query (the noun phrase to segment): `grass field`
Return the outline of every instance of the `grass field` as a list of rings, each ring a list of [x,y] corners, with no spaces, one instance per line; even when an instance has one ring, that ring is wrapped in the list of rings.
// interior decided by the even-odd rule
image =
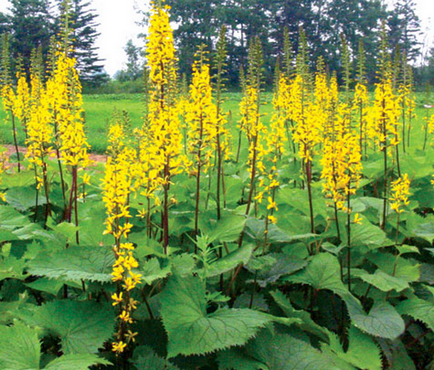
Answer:
[[[119,94],[115,95],[84,95],[84,105],[86,121],[86,128],[89,142],[94,153],[104,153],[107,146],[107,138],[108,128],[114,112],[116,110],[128,112],[133,127],[141,127],[144,111],[144,104],[143,95],[139,94]],[[417,93],[417,101],[416,118],[413,123],[411,138],[412,150],[422,149],[424,137],[423,127],[424,123],[423,118],[427,114],[427,109],[423,108],[425,97],[423,93]],[[237,133],[236,125],[240,118],[239,113],[239,105],[242,97],[242,93],[226,93],[226,99],[224,110],[229,113],[229,120],[232,125],[233,134]],[[5,123],[5,114],[2,106],[0,106],[0,143],[9,144],[13,142],[10,122]],[[263,94],[264,104],[260,111],[264,114],[263,120],[267,125],[272,115],[272,94],[267,92]],[[24,146],[24,135],[22,130],[19,130],[19,144]],[[234,140],[239,136],[234,135]],[[428,112],[430,115],[434,112]]]

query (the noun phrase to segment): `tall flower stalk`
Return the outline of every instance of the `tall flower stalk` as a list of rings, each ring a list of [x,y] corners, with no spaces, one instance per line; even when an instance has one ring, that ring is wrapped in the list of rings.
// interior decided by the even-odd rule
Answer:
[[[384,163],[383,203],[383,209],[382,220],[380,226],[384,230],[387,213],[387,206],[389,190],[389,175],[390,167],[388,157],[395,155],[395,159],[399,168],[399,157],[398,146],[400,139],[398,129],[398,123],[397,119],[400,115],[398,99],[393,91],[392,80],[391,62],[387,52],[388,48],[387,41],[387,37],[384,22],[381,33],[380,54],[380,60],[379,81],[376,86],[374,103],[372,109],[371,123],[369,129],[369,134],[374,140],[379,150],[383,153]]]
[[[11,71],[9,48],[9,36],[6,32],[2,36],[2,50],[0,74],[0,95],[2,99],[5,113],[6,113],[6,117],[5,122],[7,123],[10,118],[12,125],[12,131],[14,143],[15,151],[17,156],[18,164],[17,168],[19,173],[21,170],[21,164],[19,148],[18,147],[17,132],[14,107],[16,98],[12,80]]]
[[[47,160],[52,150],[54,133],[51,125],[52,117],[50,110],[50,96],[42,84],[40,76],[36,70],[32,68],[31,73],[30,113],[27,125],[27,136],[26,140],[27,150],[26,156],[33,165],[35,174],[37,196],[38,198],[38,192],[43,185],[44,188],[46,201],[45,220],[46,223],[50,214],[49,187]],[[42,179],[39,175],[40,170],[42,173]]]
[[[150,96],[148,117],[149,125],[149,134],[156,148],[155,152],[158,154],[158,168],[160,185],[163,190],[162,212],[161,223],[163,248],[166,254],[169,243],[169,193],[173,175],[182,171],[181,165],[183,161],[180,155],[182,150],[182,136],[180,130],[178,106],[176,100],[177,82],[175,49],[173,39],[173,32],[169,22],[169,12],[170,7],[161,5],[165,2],[161,1],[152,5],[147,50],[150,84]]]
[[[219,38],[216,47],[216,55],[215,59],[216,67],[216,81],[215,85],[216,95],[216,137],[217,159],[217,183],[216,190],[217,212],[217,218],[221,219],[221,199],[223,194],[223,205],[226,206],[226,197],[224,175],[224,162],[229,154],[229,131],[226,127],[227,120],[226,116],[223,112],[223,107],[224,99],[222,95],[225,86],[223,76],[226,65],[227,52],[226,27],[223,25],[220,31]]]
[[[86,168],[90,163],[88,152],[89,147],[84,129],[84,115],[82,95],[82,89],[76,69],[76,60],[67,56],[65,52],[59,52],[54,75],[47,83],[47,89],[54,98],[52,106],[54,131],[55,131],[60,159],[67,167],[71,173],[72,179],[69,191],[69,198],[66,203],[65,218],[68,222],[72,222],[72,216],[74,213],[74,222],[77,227],[79,223],[78,210],[78,172]],[[76,240],[79,244],[79,235],[77,230]]]
[[[202,172],[207,173],[211,165],[211,160],[214,154],[214,145],[217,134],[217,118],[216,107],[212,100],[212,90],[210,80],[209,66],[207,60],[203,44],[199,49],[196,55],[197,59],[193,66],[193,71],[192,82],[190,88],[190,98],[188,106],[186,119],[188,124],[188,152],[191,157],[191,171],[196,178],[196,189],[194,234],[197,238],[198,232],[200,199],[201,187],[201,178]]]
[[[123,143],[123,127],[116,122],[110,129],[110,137],[109,156],[106,164],[105,175],[103,182],[103,198],[106,208],[107,218],[105,223],[106,227],[104,234],[109,234],[113,236],[114,240],[113,250],[115,257],[112,274],[112,281],[116,283],[116,292],[112,295],[113,305],[118,308],[118,323],[116,337],[116,341],[112,343],[112,350],[118,355],[125,353],[124,361],[128,358],[126,350],[127,344],[134,341],[137,334],[130,329],[133,322],[132,315],[138,303],[132,296],[132,292],[141,282],[142,275],[137,273],[138,263],[134,256],[134,245],[128,242],[128,236],[133,225],[129,221],[131,217],[129,206],[129,199],[133,189],[133,182],[136,176],[137,160],[136,151]]]
[[[264,165],[263,162],[265,151],[263,139],[266,134],[266,128],[261,121],[260,117],[260,103],[261,105],[260,95],[262,72],[261,73],[262,63],[262,52],[259,38],[252,41],[249,54],[249,66],[246,84],[245,94],[240,104],[241,122],[240,126],[246,135],[248,140],[249,149],[248,164],[250,175],[250,179],[249,190],[246,208],[246,216],[250,213],[258,172],[262,170]],[[241,236],[239,244],[241,246],[243,237]]]
[[[358,109],[358,124],[357,124],[359,131],[359,145],[364,158],[367,159],[367,115],[368,97],[365,66],[365,53],[362,39],[360,40],[357,64],[357,82],[355,87],[354,96],[354,109]]]

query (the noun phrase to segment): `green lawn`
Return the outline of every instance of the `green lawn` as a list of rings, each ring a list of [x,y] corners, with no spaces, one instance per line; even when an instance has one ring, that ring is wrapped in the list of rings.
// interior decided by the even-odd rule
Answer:
[[[86,128],[89,142],[93,152],[99,153],[103,153],[107,145],[107,135],[108,129],[114,110],[125,110],[130,115],[131,121],[133,127],[140,127],[143,118],[144,110],[143,96],[139,94],[120,94],[116,95],[84,95],[84,107],[86,114]],[[413,124],[413,129],[411,139],[413,149],[417,149],[422,148],[423,142],[423,118],[426,114],[426,110],[423,107],[424,94],[417,94],[417,117]],[[225,111],[229,112],[229,123],[234,134],[234,141],[238,137],[236,125],[239,120],[239,105],[242,97],[242,93],[227,93],[224,107]],[[12,135],[10,123],[2,124],[5,120],[5,116],[2,105],[0,111],[0,143],[12,143]],[[264,104],[260,111],[265,114],[263,120],[267,124],[271,118],[272,108],[271,100],[272,98],[272,93],[264,93],[263,98]],[[19,141],[20,145],[24,145],[24,134],[20,128],[19,137]]]

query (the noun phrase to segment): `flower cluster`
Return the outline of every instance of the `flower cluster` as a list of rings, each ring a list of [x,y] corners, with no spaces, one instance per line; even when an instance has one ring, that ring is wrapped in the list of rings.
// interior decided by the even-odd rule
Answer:
[[[17,78],[18,82],[17,83],[16,94],[13,106],[13,113],[21,122],[26,130],[27,123],[29,119],[30,113],[30,92],[26,77],[22,72],[17,72]]]
[[[263,163],[263,159],[266,153],[266,150],[263,138],[267,136],[267,129],[261,121],[259,110],[259,89],[249,85],[246,88],[245,94],[240,104],[240,112],[241,116],[240,127],[245,133],[248,139],[249,145],[249,171],[252,172],[254,167],[258,168],[262,173],[265,168]]]
[[[368,126],[368,134],[374,141],[381,151],[385,151],[398,145],[400,141],[400,138],[398,128],[399,123],[397,119],[399,117],[400,113],[399,101],[393,91],[391,78],[378,83],[375,92],[375,98],[371,114],[369,115]]]
[[[51,103],[51,110],[53,114],[55,129],[58,133],[58,144],[62,159],[67,166],[86,168],[90,163],[87,151],[89,147],[84,130],[84,114],[81,90],[81,86],[77,72],[75,68],[76,60],[67,56],[65,52],[60,52],[57,56],[57,60],[53,78],[48,80],[46,89]]]
[[[133,191],[133,181],[137,174],[138,164],[136,151],[124,144],[124,129],[122,123],[116,122],[110,127],[109,152],[113,155],[108,157],[103,184],[104,192],[102,197],[107,209],[106,229],[104,233],[113,235],[115,242],[113,249],[115,257],[112,274],[112,281],[117,283],[117,292],[112,295],[113,306],[119,306],[119,323],[116,342],[113,343],[112,350],[118,354],[124,351],[127,343],[134,340],[136,333],[132,333],[128,328],[133,321],[131,315],[138,302],[131,297],[131,292],[141,281],[141,274],[135,273],[138,263],[134,256],[134,247],[132,243],[127,242],[128,235],[133,226],[129,221],[131,217],[129,206],[130,195]]]
[[[199,59],[193,64],[193,70],[192,83],[190,87],[190,97],[187,109],[186,120],[188,124],[188,152],[192,155],[191,160],[194,167],[194,172],[199,176],[198,172],[202,167],[206,172],[211,164],[211,160],[215,151],[215,138],[217,134],[217,118],[216,107],[212,100],[212,90],[210,80],[209,66],[204,58],[203,51],[198,55]]]
[[[35,74],[31,74],[31,80],[30,113],[26,128],[27,132],[26,144],[28,149],[26,155],[30,162],[35,165],[35,169],[39,167],[44,171],[46,170],[45,158],[49,155],[52,149],[54,133],[51,123],[53,119],[50,107],[50,97],[42,85],[39,76]],[[39,182],[38,187],[42,184]]]
[[[354,195],[358,186],[361,175],[361,153],[358,138],[352,133],[346,133],[335,140],[327,139],[324,143],[323,155],[321,162],[323,168],[321,177],[325,179],[323,186],[323,190],[327,198],[331,198],[335,203],[337,208],[346,212],[350,212],[345,203],[349,195]]]
[[[391,189],[390,206],[395,212],[399,214],[405,211],[401,208],[409,204],[408,197],[410,194],[409,190],[410,188],[410,181],[407,174],[403,175],[396,180],[391,182]]]
[[[299,143],[299,156],[306,162],[312,162],[315,152],[315,148],[318,143],[321,142],[321,126],[318,124],[322,121],[318,118],[322,114],[319,106],[313,103],[309,103],[306,108],[301,120],[297,122],[293,135],[294,142]]]
[[[291,119],[291,109],[292,107],[290,103],[291,93],[291,85],[288,79],[285,75],[281,75],[278,83],[277,92],[273,98],[273,104],[274,112],[271,119],[270,132],[267,136],[268,147],[274,149],[275,156],[281,156],[285,151],[285,143],[288,141],[290,132],[289,127],[289,123]]]

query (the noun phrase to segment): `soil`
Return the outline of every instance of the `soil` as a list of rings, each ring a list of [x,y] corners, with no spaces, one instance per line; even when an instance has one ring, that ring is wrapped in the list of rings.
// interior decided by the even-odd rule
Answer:
[[[101,163],[106,162],[107,158],[107,155],[103,155],[99,154],[89,153],[89,156],[91,161]],[[0,145],[6,149],[5,154],[8,159],[11,155],[16,153],[15,146],[13,145]],[[20,146],[19,145],[18,149],[21,154],[22,152],[23,158],[26,153],[28,148]],[[11,163],[7,161],[6,162],[6,167],[8,168],[17,166],[17,163]]]

